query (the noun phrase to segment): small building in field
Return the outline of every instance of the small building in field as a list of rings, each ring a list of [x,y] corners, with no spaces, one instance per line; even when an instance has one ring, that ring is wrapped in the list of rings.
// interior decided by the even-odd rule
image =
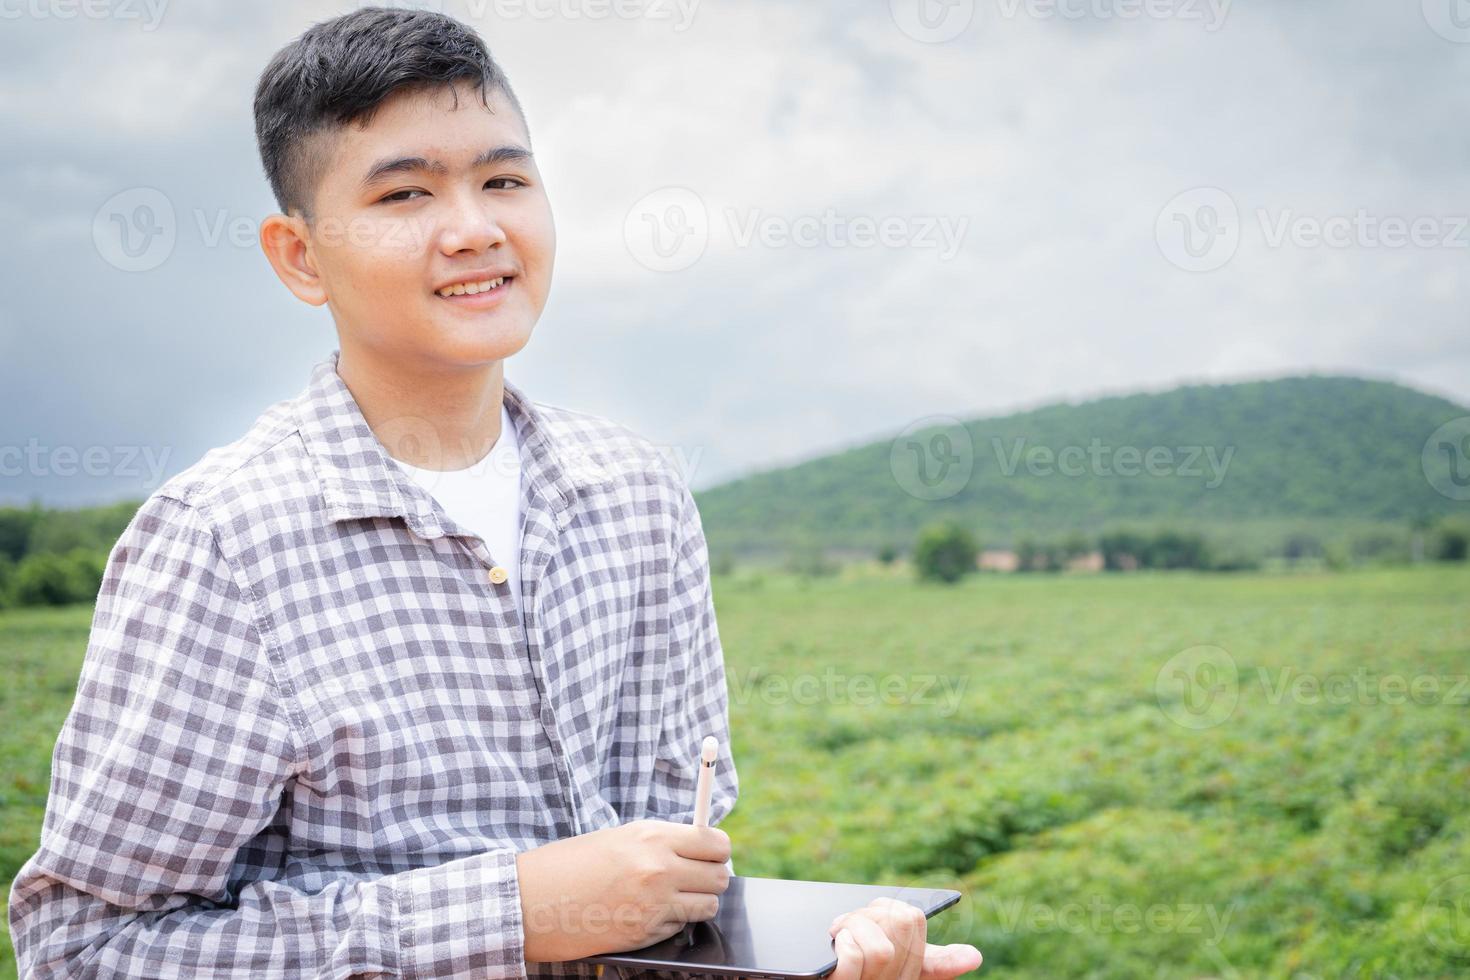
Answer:
[[[1065,567],[1068,572],[1081,572],[1090,573],[1103,571],[1105,567],[1103,552],[1094,550],[1074,557],[1068,560]]]
[[[977,566],[981,571],[1016,572],[1019,564],[1017,554],[1011,550],[990,549],[981,551],[977,559]]]

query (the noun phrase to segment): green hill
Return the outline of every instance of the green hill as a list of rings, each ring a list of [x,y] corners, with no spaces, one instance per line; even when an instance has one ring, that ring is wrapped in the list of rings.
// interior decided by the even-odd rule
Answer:
[[[1470,506],[1435,489],[1450,486],[1449,454],[1424,456],[1427,441],[1439,426],[1470,411],[1440,397],[1388,382],[1348,377],[1309,376],[1237,383],[1189,385],[1165,392],[1106,397],[1077,404],[1058,404],[997,418],[939,425],[720,485],[697,494],[712,553],[736,556],[787,554],[798,548],[863,551],[891,544],[906,548],[924,523],[954,518],[977,530],[985,546],[1005,546],[1024,534],[1051,537],[1118,526],[1171,525],[1262,544],[1296,530],[1396,527],[1470,510]]]

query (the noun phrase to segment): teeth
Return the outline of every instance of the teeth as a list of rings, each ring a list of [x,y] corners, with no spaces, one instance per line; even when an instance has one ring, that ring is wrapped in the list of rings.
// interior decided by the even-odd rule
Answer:
[[[439,290],[439,295],[447,298],[452,295],[472,295],[493,289],[504,283],[504,277],[473,283],[463,283],[444,288]]]

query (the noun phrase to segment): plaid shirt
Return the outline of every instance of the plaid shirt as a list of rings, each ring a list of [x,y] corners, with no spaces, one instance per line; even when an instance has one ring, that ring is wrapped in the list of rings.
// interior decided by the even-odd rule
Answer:
[[[508,381],[503,388],[523,457],[522,624],[483,541],[454,523],[430,495],[393,464],[337,372],[335,350],[298,397],[271,405],[240,440],[209,452],[144,502],[108,557],[75,700],[57,741],[40,845],[13,882],[8,917],[22,976],[241,977],[594,977],[587,963],[526,964],[515,854],[544,843],[645,817],[692,823],[698,751],[707,733],[721,742],[709,822],[728,815],[739,793],[730,749],[725,678],[700,519],[686,483],[648,442],[609,420],[531,401]]]

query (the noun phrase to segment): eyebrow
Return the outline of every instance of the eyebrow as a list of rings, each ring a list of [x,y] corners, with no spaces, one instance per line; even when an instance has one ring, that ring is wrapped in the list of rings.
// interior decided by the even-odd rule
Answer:
[[[426,173],[441,177],[449,174],[449,167],[440,161],[430,160],[421,156],[402,156],[382,159],[373,164],[361,182],[360,187],[364,189],[370,188],[387,177],[395,174]],[[526,148],[512,143],[489,148],[476,157],[470,166],[471,170],[491,165],[513,161],[529,161],[532,157],[532,152]]]

